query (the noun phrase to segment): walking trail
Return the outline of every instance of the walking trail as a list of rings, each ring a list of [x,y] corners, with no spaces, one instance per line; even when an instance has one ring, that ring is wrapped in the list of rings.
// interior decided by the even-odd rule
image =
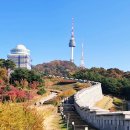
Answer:
[[[43,130],[60,130],[60,128],[58,124],[59,124],[59,116],[57,112],[57,107],[56,107],[52,105],[44,105],[44,102],[52,99],[56,97],[57,95],[57,93],[53,92],[51,94],[47,96],[42,98],[37,101],[32,105],[31,104],[31,108],[37,108],[35,109],[39,112],[43,112],[42,113],[44,117],[43,126]]]

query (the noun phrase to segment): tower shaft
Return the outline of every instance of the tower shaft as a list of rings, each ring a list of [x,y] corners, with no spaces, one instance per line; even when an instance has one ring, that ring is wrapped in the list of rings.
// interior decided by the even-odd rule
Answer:
[[[71,47],[71,57],[70,61],[73,62],[74,62],[74,47]]]

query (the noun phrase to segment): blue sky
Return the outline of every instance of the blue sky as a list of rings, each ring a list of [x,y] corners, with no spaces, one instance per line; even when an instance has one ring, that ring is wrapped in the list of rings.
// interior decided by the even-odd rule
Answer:
[[[0,0],[0,58],[6,58],[11,49],[15,47],[17,44],[22,43],[31,50],[32,62],[33,65],[54,60],[70,60],[70,49],[68,45],[71,33],[71,25],[72,17],[74,17],[75,38],[76,42],[75,54],[74,55],[76,64],[79,65],[81,56],[81,47],[82,41],[84,44],[85,64],[87,68],[93,67],[97,67],[112,68],[116,67],[126,71],[130,71],[130,7],[130,0]]]

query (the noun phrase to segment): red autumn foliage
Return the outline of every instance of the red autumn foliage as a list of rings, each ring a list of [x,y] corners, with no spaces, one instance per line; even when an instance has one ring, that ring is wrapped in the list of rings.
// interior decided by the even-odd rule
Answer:
[[[0,80],[0,85],[3,85],[4,83],[4,82],[1,78]]]
[[[9,98],[9,100],[13,101],[17,100],[22,101],[29,99],[30,99],[34,96],[28,91],[22,90],[15,87],[11,85],[9,86],[10,90],[8,91],[5,90],[5,86],[1,86],[0,89],[0,94],[2,95],[3,93],[3,96],[8,96]]]
[[[10,85],[6,83],[2,80],[0,78],[0,100],[5,101],[9,100],[14,101],[21,101],[19,102],[31,99],[35,96],[36,96],[36,92],[34,91],[37,91],[38,87],[40,84],[39,82],[35,81],[34,81],[30,83],[29,84],[27,80],[22,80],[19,82],[20,81],[15,81],[15,86],[11,85]]]
[[[12,90],[8,92],[7,93],[7,94],[12,102],[13,101],[15,100],[17,96],[16,91],[12,91]]]
[[[20,90],[14,87],[12,87],[12,90],[8,91],[7,94],[10,98],[10,100],[14,101],[16,99],[23,100],[29,98],[27,96],[27,92],[23,90]]]

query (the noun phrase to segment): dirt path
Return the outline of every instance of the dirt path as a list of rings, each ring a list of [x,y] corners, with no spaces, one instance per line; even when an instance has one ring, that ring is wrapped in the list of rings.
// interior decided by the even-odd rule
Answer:
[[[51,92],[51,94],[47,96],[42,98],[35,102],[36,103],[30,106],[31,108],[35,108],[39,113],[43,114],[44,118],[43,125],[43,130],[61,130],[59,124],[60,117],[57,112],[57,107],[56,107],[52,105],[44,105],[44,102],[49,100],[52,99],[57,96],[57,94],[53,92],[52,94]]]
[[[53,92],[51,94],[47,96],[42,98],[35,102],[35,105],[38,106],[43,105],[44,102],[49,100],[52,99],[57,96],[57,93]]]
[[[45,130],[61,130],[59,124],[59,120],[60,120],[59,116],[57,112],[57,108],[53,106],[51,106],[55,109],[54,110],[51,114],[52,115],[50,115],[44,120]]]

